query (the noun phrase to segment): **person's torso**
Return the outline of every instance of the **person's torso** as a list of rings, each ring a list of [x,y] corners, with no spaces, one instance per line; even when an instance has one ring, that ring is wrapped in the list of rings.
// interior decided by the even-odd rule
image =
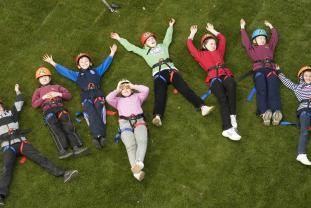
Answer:
[[[125,116],[127,117],[133,115],[137,115],[143,113],[143,111],[141,107],[142,104],[137,93],[135,93],[128,97],[121,97],[118,99],[117,108],[118,111],[120,116]]]

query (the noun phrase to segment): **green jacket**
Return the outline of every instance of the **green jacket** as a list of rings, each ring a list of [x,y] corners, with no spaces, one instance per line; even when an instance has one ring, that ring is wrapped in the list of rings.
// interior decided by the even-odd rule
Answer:
[[[173,27],[169,26],[166,32],[165,37],[163,41],[163,43],[157,44],[157,46],[153,48],[150,48],[146,46],[143,48],[138,47],[130,43],[125,39],[124,38],[120,38],[119,43],[128,51],[130,51],[142,56],[149,66],[152,68],[153,65],[158,63],[161,59],[165,60],[165,59],[169,58],[169,53],[168,49],[170,44],[172,40],[173,31]],[[159,71],[159,67],[155,67],[157,68],[152,69],[152,75],[154,75]],[[161,69],[161,71],[165,69],[169,69],[169,68],[166,64],[162,64]],[[170,67],[176,69],[176,68],[173,63],[169,63]]]

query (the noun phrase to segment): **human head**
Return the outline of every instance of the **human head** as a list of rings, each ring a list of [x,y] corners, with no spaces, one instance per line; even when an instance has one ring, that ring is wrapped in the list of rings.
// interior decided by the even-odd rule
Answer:
[[[305,66],[301,68],[298,73],[298,78],[300,78],[298,79],[303,78],[304,82],[308,83],[306,84],[311,84],[311,67],[309,66]]]
[[[46,85],[50,83],[51,79],[51,74],[50,70],[45,67],[39,67],[36,71],[35,77],[37,78],[35,79],[38,79],[40,84],[42,85]]]
[[[76,62],[77,67],[83,71],[88,69],[91,65],[92,67],[92,64],[90,56],[86,53],[79,53],[81,54],[77,55],[75,62]]]
[[[156,47],[157,43],[156,38],[155,40],[156,36],[154,33],[149,32],[145,32],[143,33],[142,34],[140,39],[142,46],[146,46],[151,48]]]
[[[128,80],[124,79],[122,81],[121,79],[118,83],[117,88],[118,89],[120,90],[120,94],[124,97],[126,97],[130,96],[133,92],[132,88],[131,90],[129,83],[130,84],[132,83]]]
[[[213,50],[214,52],[217,48],[217,44],[216,40],[214,36],[210,34],[206,34],[202,36],[201,40],[201,44],[202,48],[212,52]]]
[[[252,39],[253,43],[259,45],[259,46],[264,45],[266,44],[268,36],[267,32],[263,29],[256,29],[252,34]]]

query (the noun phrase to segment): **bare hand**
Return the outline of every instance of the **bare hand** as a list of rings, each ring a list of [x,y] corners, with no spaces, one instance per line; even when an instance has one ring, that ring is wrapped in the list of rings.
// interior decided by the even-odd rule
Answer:
[[[172,27],[175,23],[175,19],[171,18],[169,22],[169,26],[171,26]]]
[[[117,45],[115,44],[113,44],[110,48],[111,53],[110,54],[112,57],[114,55],[117,50]]]
[[[15,84],[15,91],[16,93],[20,92],[19,85],[20,84]]]
[[[120,40],[120,37],[118,33],[112,32],[111,32],[110,36],[111,38],[116,40]]]
[[[207,23],[206,29],[211,32],[212,31],[214,30],[214,26],[210,23]]]
[[[276,70],[280,71],[278,70],[280,70],[280,66],[277,64],[275,64]]]
[[[242,18],[240,21],[240,26],[243,30],[245,27],[246,23],[244,19]]]
[[[196,34],[197,32],[197,25],[193,25],[190,27],[190,31],[192,34]]]
[[[56,64],[53,59],[52,55],[44,54],[42,58],[43,60],[44,61],[54,66],[56,65]]]
[[[269,21],[265,20],[264,23],[265,25],[271,29],[273,28],[273,26]]]

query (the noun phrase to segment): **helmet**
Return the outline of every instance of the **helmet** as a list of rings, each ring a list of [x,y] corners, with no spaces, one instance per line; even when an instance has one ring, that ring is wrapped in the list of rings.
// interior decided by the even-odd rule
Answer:
[[[140,40],[140,41],[142,45],[143,47],[146,41],[149,37],[156,37],[156,35],[154,33],[150,32],[146,32],[142,33]]]
[[[37,79],[44,76],[51,76],[51,74],[50,70],[45,67],[39,67],[36,71],[35,78],[36,76],[36,80]]]
[[[117,89],[119,89],[119,87],[123,84],[130,84],[131,82],[129,80],[123,79],[119,81],[117,85]]]
[[[266,36],[264,37],[268,38],[268,36],[267,32],[263,29],[256,29],[252,34],[251,40],[252,38],[252,40],[259,36]]]
[[[77,55],[75,60],[77,67],[79,64],[79,60],[83,57],[87,57],[91,62],[91,59],[89,55],[90,54],[85,53],[81,53]]]
[[[211,34],[204,34],[201,39],[201,43],[202,47],[204,43],[207,39],[211,38],[216,39],[214,38],[216,37]]]
[[[304,66],[299,70],[298,75],[297,73],[298,78],[306,71],[311,71],[311,67],[309,66]]]

